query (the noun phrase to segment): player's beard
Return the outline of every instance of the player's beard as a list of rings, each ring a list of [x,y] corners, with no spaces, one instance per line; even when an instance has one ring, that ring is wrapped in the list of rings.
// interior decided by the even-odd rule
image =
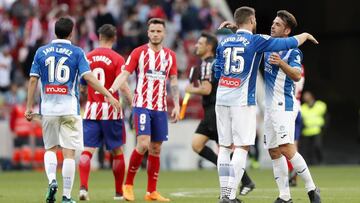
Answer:
[[[160,45],[162,43],[163,39],[156,41],[150,39],[150,43],[156,46]]]

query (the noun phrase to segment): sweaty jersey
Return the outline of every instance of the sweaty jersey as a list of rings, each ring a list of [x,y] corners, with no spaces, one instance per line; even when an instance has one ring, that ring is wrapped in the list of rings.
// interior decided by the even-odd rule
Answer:
[[[200,74],[198,79],[202,82],[203,81],[207,81],[211,83],[212,87],[211,91],[209,95],[204,95],[202,99],[202,104],[204,109],[205,108],[210,106],[214,106],[216,102],[216,94],[218,83],[214,76],[214,65],[215,61],[214,57],[209,57],[204,60],[203,59],[200,68]]]
[[[135,70],[137,78],[137,84],[135,90],[133,102],[133,107],[147,108],[147,109],[159,111],[167,111],[166,94],[167,96],[166,87],[166,81],[169,75],[177,75],[176,57],[174,52],[167,48],[163,48],[159,51],[155,52],[146,44],[133,50],[127,60],[125,65],[125,69],[131,73]]]
[[[217,48],[215,68],[217,72],[215,76],[219,77],[216,105],[235,106],[256,105],[256,97],[255,90],[257,73],[259,65],[263,52],[287,50],[298,46],[298,42],[295,37],[285,38],[273,38],[267,35],[252,34],[250,31],[239,29],[236,34],[229,35],[220,42]]]
[[[295,86],[294,81],[281,70],[277,65],[273,65],[269,63],[269,58],[272,52],[267,52],[264,56],[264,61],[265,67],[264,71],[265,87],[265,95],[266,107],[269,108],[279,110],[292,111],[298,109],[298,104],[296,103],[295,90]],[[292,67],[297,69],[301,71],[302,54],[300,50],[296,48],[297,49],[291,49],[286,51],[282,51],[278,52],[281,59]]]
[[[81,48],[78,47],[71,44],[70,40],[56,39],[50,43],[39,48],[36,53],[34,58],[30,72],[30,76],[35,76],[40,78],[41,86],[41,91],[40,114],[50,116],[75,115],[80,115],[79,96],[79,78],[88,73],[90,73],[90,68],[84,53]]]
[[[87,54],[87,58],[90,64],[90,68],[93,74],[106,89],[109,89],[114,81],[117,75],[119,75],[121,71],[121,67],[123,66],[125,62],[122,56],[117,53],[111,49],[107,48],[97,48]],[[88,86],[88,97],[87,102],[85,108],[84,119],[99,120],[114,120],[123,118],[122,111],[118,111],[111,106],[105,99],[103,95],[96,91],[90,86]],[[113,94],[114,98],[119,99],[118,91]]]

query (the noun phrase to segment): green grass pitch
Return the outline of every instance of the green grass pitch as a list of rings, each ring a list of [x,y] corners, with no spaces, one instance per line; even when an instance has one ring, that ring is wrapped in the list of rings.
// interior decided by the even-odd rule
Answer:
[[[172,202],[187,203],[216,203],[218,195],[218,180],[216,170],[204,170],[200,171],[162,171],[159,178],[158,189],[163,195],[172,199]],[[321,167],[313,167],[310,169],[316,184],[320,187],[323,201],[323,203],[360,203],[360,166],[323,166]],[[47,181],[44,173],[38,172],[0,172],[0,202],[9,203],[16,203],[20,202],[33,203],[45,202],[44,198],[46,190]],[[271,170],[251,170],[247,172],[252,177],[256,184],[256,189],[247,196],[241,198],[247,203],[272,203],[278,194]],[[105,203],[116,202],[112,199],[114,194],[112,171],[92,171],[89,185],[91,202],[98,203]],[[146,183],[146,171],[140,171],[135,180],[135,188],[136,198],[135,202],[144,202],[143,197],[145,193]],[[292,197],[295,203],[305,203],[309,202],[305,191],[303,182],[299,179],[299,184],[296,188],[291,188],[292,193]],[[77,175],[72,194],[75,199],[78,199],[78,195],[79,181]],[[58,203],[61,197],[61,181],[59,181],[60,188],[57,195]],[[58,181],[62,173],[58,170]]]

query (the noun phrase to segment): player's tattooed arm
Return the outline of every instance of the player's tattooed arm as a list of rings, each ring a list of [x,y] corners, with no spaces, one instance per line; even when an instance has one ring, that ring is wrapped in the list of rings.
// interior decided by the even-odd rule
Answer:
[[[170,81],[171,93],[172,96],[174,101],[174,105],[179,105],[179,93],[178,82],[177,77],[178,76],[174,75],[170,77]]]
[[[180,108],[179,99],[179,95],[178,80],[176,75],[172,75],[171,77],[170,75],[170,84],[171,92],[173,99],[174,105],[174,109],[173,109],[171,114],[172,120],[171,122],[177,122],[179,120]]]

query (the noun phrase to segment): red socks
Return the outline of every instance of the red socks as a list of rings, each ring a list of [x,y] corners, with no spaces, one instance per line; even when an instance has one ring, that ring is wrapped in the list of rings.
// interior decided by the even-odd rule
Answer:
[[[151,192],[156,191],[158,176],[158,175],[160,168],[160,157],[151,155],[148,155],[147,172],[148,177],[148,181],[147,192]],[[125,183],[127,185],[133,185],[134,183],[134,178],[139,167],[140,167],[143,157],[143,155],[139,154],[135,149],[132,154],[130,158],[129,167]]]
[[[127,175],[125,183],[127,185],[133,185],[134,183],[134,178],[136,174],[138,169],[141,164],[143,157],[143,155],[137,152],[135,148],[130,158],[129,166]]]
[[[149,153],[147,167],[148,183],[147,188],[147,192],[151,192],[156,191],[157,182],[158,178],[158,174],[160,169],[160,157],[151,155]]]
[[[91,153],[87,151],[83,151],[80,157],[79,162],[79,167],[80,185],[80,189],[84,189],[88,190],[88,182],[90,170],[92,154]]]
[[[122,195],[123,194],[122,187],[123,182],[125,173],[125,165],[124,156],[125,155],[121,154],[113,157],[112,164],[112,169],[115,180],[115,184],[116,194]]]

